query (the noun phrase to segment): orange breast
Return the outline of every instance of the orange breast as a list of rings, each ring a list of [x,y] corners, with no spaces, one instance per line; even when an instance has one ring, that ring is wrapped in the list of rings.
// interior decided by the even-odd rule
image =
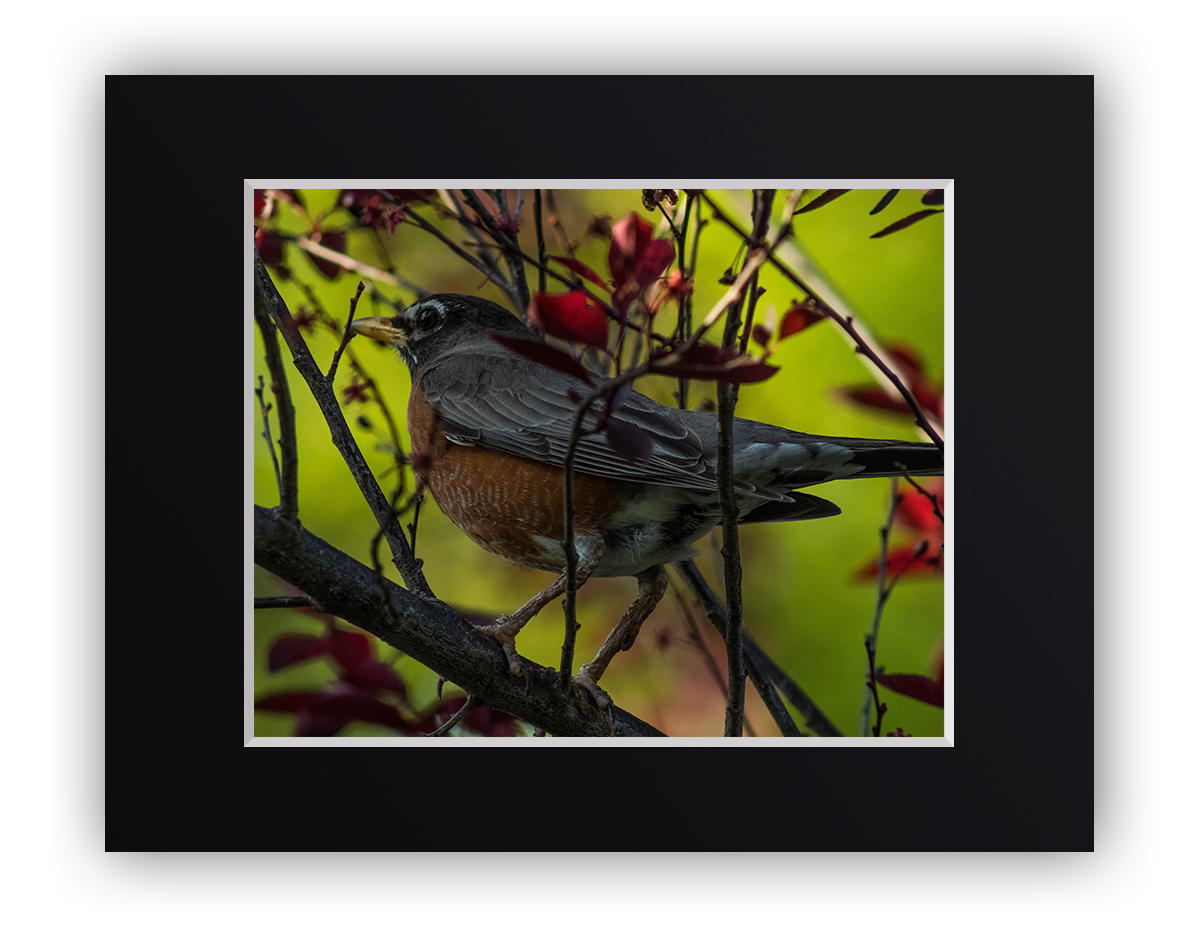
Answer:
[[[465,446],[449,442],[433,410],[419,389],[413,388],[408,411],[408,424],[415,461],[440,509],[473,540],[487,550],[528,566],[558,572],[564,561],[559,545],[563,537],[564,471],[549,464],[514,457],[477,446]],[[575,473],[575,535],[597,533],[619,507],[620,483],[586,473]],[[537,538],[546,538],[553,543],[538,542]]]

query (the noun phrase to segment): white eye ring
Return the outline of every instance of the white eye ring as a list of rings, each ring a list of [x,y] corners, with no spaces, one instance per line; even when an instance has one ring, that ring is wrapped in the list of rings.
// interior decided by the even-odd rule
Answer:
[[[420,309],[415,319],[416,325],[422,332],[430,332],[440,325],[442,316],[439,311],[431,306],[425,306]]]

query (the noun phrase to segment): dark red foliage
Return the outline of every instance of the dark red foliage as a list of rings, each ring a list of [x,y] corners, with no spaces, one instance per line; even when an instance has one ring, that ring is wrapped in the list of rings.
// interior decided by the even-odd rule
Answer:
[[[613,302],[622,317],[637,296],[664,273],[674,259],[674,243],[665,239],[652,239],[652,226],[633,212],[612,226],[612,242],[608,256],[609,269],[612,275],[614,291]]]
[[[602,349],[606,349],[610,319],[602,306],[592,300],[587,294],[579,290],[561,294],[535,293],[533,301],[529,308],[529,321],[539,329],[552,336],[574,343],[582,343]]]
[[[704,342],[698,342],[683,351],[670,353],[653,361],[650,371],[677,378],[735,383],[752,383],[764,381],[775,374],[779,368],[737,352]]]
[[[531,360],[579,379],[588,385],[592,384],[590,374],[578,361],[561,349],[537,340],[510,336],[493,331],[489,333],[493,339],[513,351]]]

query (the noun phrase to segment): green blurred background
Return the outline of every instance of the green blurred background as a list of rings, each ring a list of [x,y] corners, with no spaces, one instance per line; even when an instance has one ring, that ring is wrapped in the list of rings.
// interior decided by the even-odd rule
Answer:
[[[859,730],[866,665],[863,641],[873,619],[877,583],[856,580],[854,574],[878,554],[878,532],[888,510],[889,479],[832,483],[815,490],[845,511],[840,517],[803,523],[752,525],[741,528],[746,630],[807,692],[847,737]],[[903,190],[881,215],[868,215],[885,190],[855,190],[823,208],[795,218],[795,245],[810,258],[857,318],[880,342],[907,344],[920,354],[932,383],[943,382],[944,324],[943,220],[938,215],[880,240],[869,235],[921,208],[918,190]],[[616,656],[602,683],[619,705],[673,736],[722,736],[724,698],[700,648],[691,640],[680,595],[694,615],[705,645],[723,671],[723,645],[671,569],[671,588],[631,651]],[[782,369],[765,383],[742,387],[736,414],[811,433],[922,440],[908,418],[852,404],[835,395],[838,388],[874,384],[873,376],[834,324],[825,321],[779,344],[770,360]],[[316,405],[287,361],[299,437],[300,518],[308,530],[366,564],[376,525],[334,446]],[[511,612],[551,580],[550,574],[519,567],[479,549],[429,502],[422,509],[416,550],[434,593],[455,606],[491,613]],[[347,254],[365,263],[383,267],[383,248],[400,276],[430,291],[481,295],[511,309],[502,292],[425,231],[404,222],[389,236],[362,230],[348,234]],[[905,577],[892,594],[882,621],[878,661],[890,672],[925,673],[943,631],[943,580]],[[594,216],[639,214],[663,234],[659,214],[643,209],[640,190],[554,190],[560,228],[579,243],[576,256],[607,278],[608,240],[585,236]],[[284,631],[321,632],[318,620],[291,610],[256,610],[253,654],[256,695],[321,685],[336,676],[320,661],[267,674],[265,656],[271,641]],[[328,280],[295,244],[283,252],[293,277],[275,282],[293,314],[316,299],[342,322],[360,277],[346,272]],[[634,578],[592,580],[579,592],[578,664],[588,660],[635,595]],[[740,238],[716,220],[701,229],[693,314],[700,319],[727,288],[718,279],[743,257]],[[349,347],[387,392],[401,431],[410,383],[398,354],[357,338]],[[915,736],[943,736],[943,711],[886,691],[884,733],[898,727]],[[558,664],[562,632],[561,607],[552,603],[519,634],[520,653],[544,665]],[[397,485],[391,458],[354,420],[365,413],[383,433],[377,408],[346,407],[347,418],[385,493]],[[414,705],[435,702],[436,674],[375,641],[376,653],[402,673]],[[246,438],[253,448],[254,501],[267,507],[279,503],[275,476],[257,418]],[[761,270],[758,321],[772,305],[780,317],[800,293],[768,264]],[[698,563],[715,588],[722,588],[717,531],[699,546]],[[715,191],[712,198],[747,230],[750,192]],[[319,366],[326,371],[338,339],[329,331],[315,328],[304,335]],[[254,731],[261,736],[292,735],[294,717],[258,711]],[[308,216],[334,212],[338,190],[301,190]],[[309,233],[308,220],[283,205],[268,226],[285,234]],[[778,735],[750,684],[747,705],[749,722],[759,736]],[[531,191],[525,191],[519,238],[526,253],[536,253]],[[676,381],[649,376],[637,388],[670,405]],[[295,593],[255,566],[255,595]],[[359,305],[357,316],[393,314],[368,291]],[[266,373],[260,335],[254,326],[254,382]],[[400,288],[370,283],[386,298],[410,303],[415,295]],[[691,383],[690,408],[714,394],[713,384]],[[373,725],[353,724],[343,735],[394,735]],[[328,219],[328,229],[352,224],[345,212]],[[337,374],[339,390],[351,381],[345,361]],[[461,230],[441,220],[451,239],[463,242]],[[549,254],[564,254],[547,227]],[[527,269],[530,290],[537,286],[536,268]],[[779,214],[786,194],[780,191],[773,210]],[[421,205],[420,213],[435,221],[432,208]]]

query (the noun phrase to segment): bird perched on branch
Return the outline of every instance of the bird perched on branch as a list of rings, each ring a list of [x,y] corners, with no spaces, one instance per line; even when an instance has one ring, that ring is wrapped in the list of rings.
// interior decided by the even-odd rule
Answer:
[[[611,382],[591,374],[589,385],[567,372],[544,365],[505,346],[502,339],[539,340],[539,335],[502,307],[478,297],[441,293],[419,300],[394,317],[354,320],[353,332],[394,345],[408,365],[413,381],[407,421],[416,467],[441,510],[477,544],[516,563],[563,574],[521,608],[481,631],[502,646],[513,674],[522,672],[514,642],[519,630],[549,602],[565,591],[563,495],[567,453],[580,400]],[[638,596],[596,655],[574,678],[603,708],[611,701],[597,684],[615,652],[628,648],[667,588],[663,565],[690,557],[692,545],[722,520],[717,484],[717,416],[666,407],[636,392],[611,390],[581,418],[574,463],[574,530],[578,585],[592,577],[637,576]],[[903,475],[922,476],[943,473],[943,449],[935,444],[819,436],[738,418],[733,427],[733,486],[741,523],[816,519],[840,513],[836,504],[796,490],[832,480]]]

